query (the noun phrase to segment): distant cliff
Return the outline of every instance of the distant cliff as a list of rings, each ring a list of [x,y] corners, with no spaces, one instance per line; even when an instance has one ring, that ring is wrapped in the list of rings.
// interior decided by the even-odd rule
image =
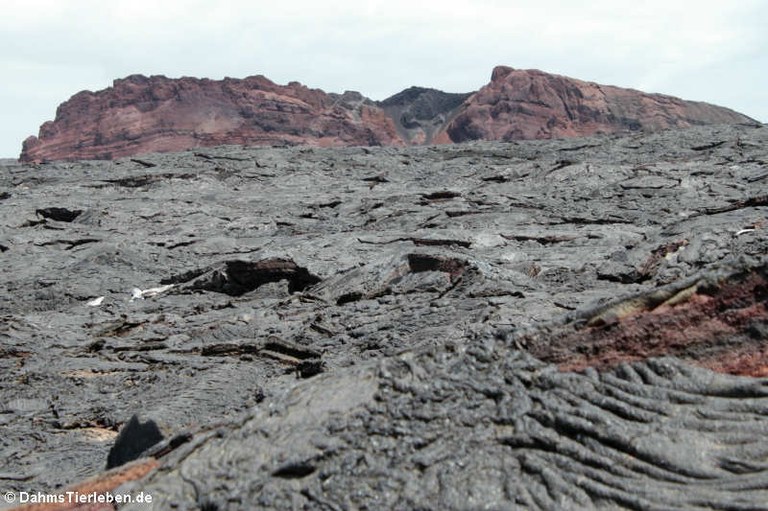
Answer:
[[[626,131],[651,131],[670,128],[681,128],[707,124],[758,123],[753,119],[729,109],[705,103],[688,101],[665,95],[644,93],[636,90],[596,84],[535,70],[520,70],[499,66],[493,70],[491,82],[472,95],[461,107],[456,115],[444,129],[452,143],[473,140],[509,140],[563,138]]]
[[[179,151],[197,147],[232,144],[255,145],[366,146],[447,143],[481,139],[490,140],[543,139],[640,130],[650,130],[708,124],[735,123],[756,123],[753,119],[723,107],[572,79],[535,70],[518,70],[502,66],[493,69],[491,82],[475,93],[455,94],[415,86],[377,103],[356,92],[332,94],[294,82],[280,86],[262,76],[217,80],[134,75],[115,81],[112,87],[96,92],[82,91],[59,106],[54,120],[42,124],[38,136],[25,139],[20,159],[29,163],[56,160],[108,159],[150,152]]]
[[[163,76],[148,77],[134,75],[114,82],[112,87],[96,92],[82,91],[58,107],[55,120],[41,125],[39,137],[30,137],[24,142],[21,161],[93,159],[106,159],[149,152],[178,151],[196,147],[232,144],[263,145],[309,145],[322,146],[397,145],[403,143],[391,119],[373,102],[356,93],[330,94],[292,82],[285,86],[278,85],[261,76],[238,79],[213,80],[190,78],[170,79]]]

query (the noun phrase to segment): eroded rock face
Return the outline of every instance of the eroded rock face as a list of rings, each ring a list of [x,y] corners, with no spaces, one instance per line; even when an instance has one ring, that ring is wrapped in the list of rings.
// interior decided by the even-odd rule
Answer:
[[[721,107],[582,81],[533,70],[516,70],[501,66],[494,69],[491,82],[476,93],[455,94],[413,86],[377,104],[356,92],[330,94],[293,82],[281,87],[262,76],[220,80],[133,76],[115,81],[113,87],[95,93],[83,90],[58,107],[55,120],[42,125],[38,136],[24,140],[20,161],[35,162],[58,160],[109,159],[145,153],[176,151],[215,145],[246,145],[369,146],[415,144],[437,144],[479,140],[548,139],[617,132],[724,123],[755,123],[753,119]]]
[[[31,137],[24,141],[21,161],[108,159],[143,153],[177,151],[198,147],[232,144],[262,145],[356,146],[402,145],[391,120],[374,104],[357,93],[329,94],[317,89],[310,89],[296,82],[281,87],[262,76],[239,79],[212,80],[191,78],[169,79],[163,76],[148,77],[134,75],[114,82],[113,87],[95,93],[88,91],[78,93],[58,108],[55,120],[42,126],[38,137]]]
[[[674,97],[587,82],[534,70],[517,70],[503,65],[493,70],[491,82],[468,99],[454,119],[444,129],[451,141],[544,139],[585,136],[595,134],[645,130],[650,131],[668,128],[687,127],[705,124],[755,122],[746,116],[724,108],[700,102],[685,101]]]
[[[26,165],[5,160],[0,177],[0,417],[4,491],[50,491],[71,485],[84,492],[150,493],[156,501],[120,509],[474,509],[729,509],[760,509],[768,499],[767,283],[768,127],[720,126],[578,139],[390,148],[212,148],[107,161]],[[147,444],[130,423],[155,423],[163,439],[133,459]],[[110,450],[128,452],[124,464],[105,472]]]

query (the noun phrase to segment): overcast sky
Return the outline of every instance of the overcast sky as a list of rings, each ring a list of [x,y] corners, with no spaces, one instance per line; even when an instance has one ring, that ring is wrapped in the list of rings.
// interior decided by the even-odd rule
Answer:
[[[373,0],[264,0],[0,0],[0,109],[0,157],[18,157],[22,141],[55,115],[56,106],[81,90],[99,90],[110,86],[114,79],[137,73],[218,78],[262,74],[281,85],[293,80],[330,92],[356,90],[373,99],[383,99],[411,85],[428,86],[451,92],[470,92],[488,83],[493,66],[503,64],[522,69],[535,68],[580,79],[662,93],[726,106],[768,123],[768,0],[593,0],[586,2],[559,0]]]

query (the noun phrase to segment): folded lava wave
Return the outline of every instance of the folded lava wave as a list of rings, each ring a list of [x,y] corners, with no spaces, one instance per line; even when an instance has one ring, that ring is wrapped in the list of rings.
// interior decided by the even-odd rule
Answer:
[[[533,70],[518,70],[500,65],[493,70],[491,82],[474,93],[454,94],[415,86],[377,103],[356,92],[330,94],[293,82],[283,87],[262,76],[218,80],[135,75],[115,81],[112,87],[97,92],[81,91],[58,107],[55,120],[44,123],[37,134],[24,141],[20,160],[26,162],[61,160],[109,159],[152,152],[180,151],[200,147],[224,145],[393,146],[487,140],[545,139],[620,132],[727,123],[756,123],[753,119],[723,107],[583,81]]]

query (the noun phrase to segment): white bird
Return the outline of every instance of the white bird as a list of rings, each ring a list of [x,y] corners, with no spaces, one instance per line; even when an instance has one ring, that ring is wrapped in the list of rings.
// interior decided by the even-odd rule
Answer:
[[[101,296],[86,302],[86,306],[95,307],[99,306],[101,305],[105,298],[104,296]]]
[[[144,290],[137,288],[133,288],[131,292],[131,297],[129,301],[132,302],[137,299],[143,299],[146,297],[153,297],[158,295],[169,290],[174,287],[174,284],[171,284]]]
[[[152,297],[167,291],[175,286],[172,284],[162,286],[148,289],[141,291],[142,297]]]

